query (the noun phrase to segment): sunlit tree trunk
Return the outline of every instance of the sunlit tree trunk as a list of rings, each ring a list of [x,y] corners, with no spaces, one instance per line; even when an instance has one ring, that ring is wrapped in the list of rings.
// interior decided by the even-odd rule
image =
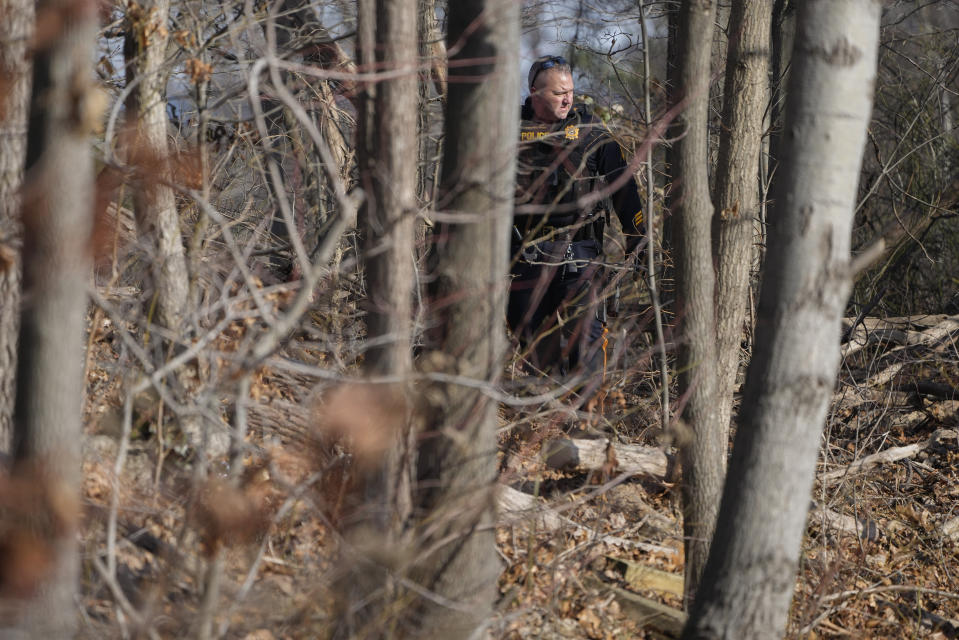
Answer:
[[[40,477],[46,491],[53,497],[50,513],[37,515],[40,522],[54,523],[48,532],[53,552],[51,568],[37,596],[23,608],[23,626],[30,638],[72,638],[76,619],[75,602],[79,565],[75,532],[79,515],[81,414],[84,363],[83,355],[86,291],[89,285],[93,190],[93,164],[89,138],[93,97],[91,61],[96,32],[97,4],[91,1],[49,0],[37,4],[38,20],[58,18],[59,31],[36,44],[26,162],[23,223],[23,302],[15,411],[14,456],[17,469],[32,469]]]
[[[432,329],[427,340],[431,350],[422,356],[424,371],[489,384],[498,380],[506,346],[504,323],[510,229],[515,177],[515,150],[519,133],[518,80],[519,3],[508,0],[463,0],[449,5],[447,42],[451,52],[446,121],[440,204],[446,215],[456,219],[439,225],[434,234],[436,258],[429,290]],[[440,598],[418,597],[420,627],[428,638],[469,638],[491,613],[500,567],[494,544],[494,489],[496,470],[496,403],[476,385],[437,379],[424,391],[428,405],[419,453],[417,501],[420,541],[426,551],[414,574],[419,586]]]
[[[679,65],[676,76],[678,98],[686,102],[672,129],[675,142],[671,201],[674,229],[677,294],[677,315],[680,322],[682,342],[678,361],[680,396],[686,398],[682,416],[691,433],[681,447],[683,474],[683,510],[686,553],[686,596],[693,597],[705,560],[714,525],[723,476],[724,443],[717,404],[714,281],[710,228],[713,206],[710,197],[707,169],[708,155],[707,115],[710,80],[710,47],[702,44],[711,42],[717,4],[712,0],[691,0],[682,5],[678,30]]]
[[[155,257],[153,263],[153,282],[156,299],[156,322],[175,333],[180,330],[187,308],[189,281],[179,218],[173,190],[169,185],[170,178],[166,86],[167,75],[166,58],[168,39],[169,0],[147,0],[141,4],[132,4],[128,14],[129,26],[126,46],[128,83],[138,79],[138,84],[130,96],[128,117],[137,119],[130,126],[133,139],[127,156],[140,174],[140,187],[134,190],[134,209],[140,232],[148,234],[155,244]]]
[[[0,451],[8,452],[13,429],[16,359],[20,296],[19,237],[20,233],[19,206],[25,148],[30,79],[27,47],[34,20],[34,3],[26,0],[0,0],[0,78],[4,78],[4,90],[0,100]]]
[[[839,364],[840,323],[850,289],[850,237],[860,169],[874,90],[881,4],[875,0],[810,0],[800,5],[785,125],[785,144],[770,225],[770,243],[760,300],[756,343],[748,375],[736,439],[712,550],[684,638],[783,638],[786,625],[824,421]]]
[[[744,325],[754,242],[759,214],[759,163],[763,132],[763,117],[767,107],[770,24],[772,0],[733,3],[729,24],[729,43],[724,94],[723,126],[716,177],[716,214],[713,219],[713,240],[717,270],[716,308],[717,354],[717,375],[719,423],[723,431],[722,442],[727,442],[732,411],[732,394],[740,363],[740,348]],[[720,452],[725,464],[725,448]]]

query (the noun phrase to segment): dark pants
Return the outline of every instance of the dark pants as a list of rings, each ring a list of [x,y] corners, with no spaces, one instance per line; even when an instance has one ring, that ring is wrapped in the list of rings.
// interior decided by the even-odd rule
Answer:
[[[603,365],[603,325],[597,316],[602,280],[602,268],[595,263],[600,251],[600,244],[594,240],[571,242],[543,242],[526,251],[514,264],[507,311],[508,324],[524,349],[526,357],[536,369],[554,374],[579,373],[589,374],[599,372]]]

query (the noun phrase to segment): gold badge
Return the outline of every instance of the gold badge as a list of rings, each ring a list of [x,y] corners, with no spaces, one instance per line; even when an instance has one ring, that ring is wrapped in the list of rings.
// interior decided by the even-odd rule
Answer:
[[[578,139],[579,135],[579,128],[573,125],[565,127],[565,138],[569,140],[574,140]]]

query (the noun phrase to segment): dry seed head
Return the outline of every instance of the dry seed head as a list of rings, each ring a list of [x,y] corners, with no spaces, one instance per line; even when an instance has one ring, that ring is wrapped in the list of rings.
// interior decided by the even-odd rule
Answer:
[[[403,431],[408,421],[408,403],[400,385],[358,383],[342,385],[328,393],[324,403],[318,409],[318,427],[320,434],[346,440],[361,466],[376,466],[393,442],[395,435]]]

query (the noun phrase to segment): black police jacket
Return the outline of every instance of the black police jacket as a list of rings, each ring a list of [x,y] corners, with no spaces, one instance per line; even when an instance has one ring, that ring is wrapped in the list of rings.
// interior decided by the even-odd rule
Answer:
[[[631,175],[617,190],[585,211],[575,205],[582,196],[611,184],[622,175],[627,165],[621,149],[602,122],[591,113],[586,105],[576,103],[565,120],[547,125],[534,121],[529,97],[521,109],[521,130],[519,144],[515,223],[516,234],[528,241],[539,235],[543,229],[572,229],[572,239],[593,238],[601,241],[604,218],[611,209],[616,213],[627,236],[627,249],[635,247],[645,230],[637,184]]]

